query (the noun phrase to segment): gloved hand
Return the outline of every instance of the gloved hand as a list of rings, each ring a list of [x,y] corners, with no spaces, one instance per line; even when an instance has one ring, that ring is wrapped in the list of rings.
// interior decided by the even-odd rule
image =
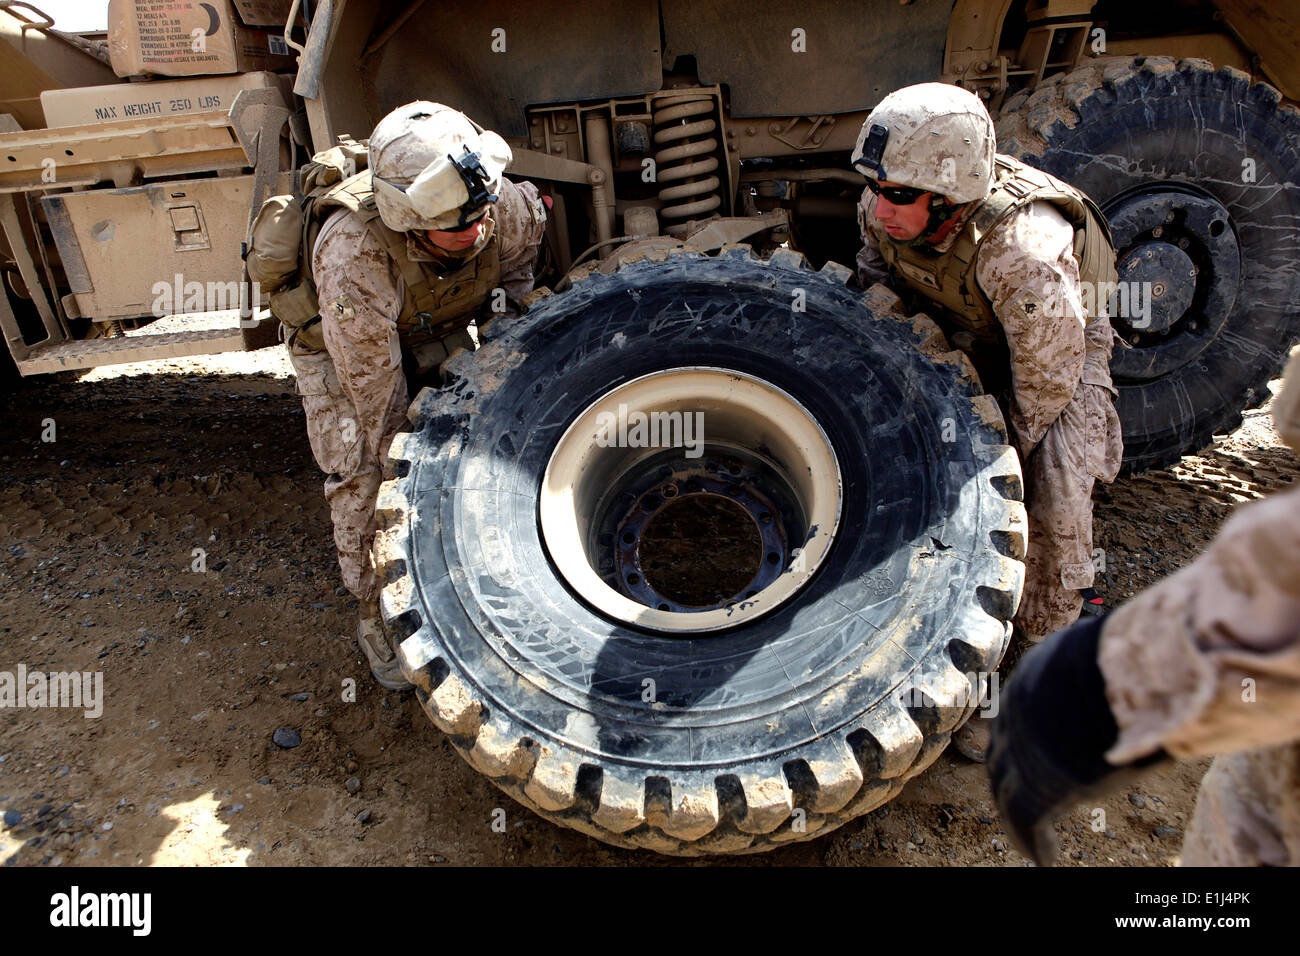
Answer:
[[[1097,662],[1098,645],[1105,618],[1089,616],[1054,634],[1022,657],[1002,694],[999,711],[993,725],[988,766],[991,787],[999,812],[1017,848],[1039,866],[1055,861],[1058,848],[1052,822],[1060,814],[1082,800],[1109,793],[1137,775],[1135,769],[1144,769],[1168,756],[1163,751],[1126,766],[1113,766],[1102,756],[1115,742],[1119,731],[1105,695],[1105,683]]]

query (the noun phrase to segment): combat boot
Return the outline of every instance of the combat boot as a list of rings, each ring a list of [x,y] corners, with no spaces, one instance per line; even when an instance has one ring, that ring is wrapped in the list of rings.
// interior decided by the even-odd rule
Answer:
[[[1107,611],[1105,599],[1101,592],[1093,587],[1081,589],[1081,594],[1083,602],[1081,613],[1096,616],[1104,615]]]
[[[376,602],[361,602],[357,631],[358,643],[368,662],[375,680],[386,689],[401,691],[413,689],[413,685],[403,675],[395,645],[383,624]]]

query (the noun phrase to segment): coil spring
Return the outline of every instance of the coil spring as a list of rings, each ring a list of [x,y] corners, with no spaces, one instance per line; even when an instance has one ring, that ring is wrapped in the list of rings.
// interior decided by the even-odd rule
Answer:
[[[710,94],[688,94],[658,100],[651,118],[655,129],[653,140],[656,147],[664,147],[655,153],[656,178],[661,187],[658,194],[661,204],[660,217],[665,220],[679,220],[697,217],[713,211],[721,205],[720,180],[716,174],[718,142],[712,135],[718,127],[713,117],[714,99]],[[689,117],[704,117],[693,121]]]

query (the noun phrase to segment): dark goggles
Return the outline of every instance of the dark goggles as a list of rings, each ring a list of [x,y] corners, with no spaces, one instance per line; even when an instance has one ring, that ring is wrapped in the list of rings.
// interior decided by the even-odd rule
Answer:
[[[913,204],[923,195],[930,191],[911,187],[883,187],[874,179],[868,176],[866,180],[867,187],[875,196],[881,196],[893,205],[904,206]]]

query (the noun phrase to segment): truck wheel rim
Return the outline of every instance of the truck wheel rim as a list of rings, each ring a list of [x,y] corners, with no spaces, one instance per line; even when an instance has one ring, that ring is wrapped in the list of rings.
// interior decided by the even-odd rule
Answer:
[[[1230,211],[1214,197],[1186,184],[1163,183],[1145,185],[1110,199],[1103,207],[1111,227],[1118,256],[1117,269],[1123,292],[1120,309],[1112,311],[1111,323],[1128,348],[1116,348],[1111,372],[1127,382],[1154,379],[1195,360],[1225,328],[1239,291],[1244,266]],[[1123,303],[1135,294],[1146,302],[1147,315],[1124,315]]]
[[[559,573],[578,596],[596,611],[622,622],[655,631],[695,635],[745,624],[784,605],[812,579],[833,545],[842,507],[842,483],[838,461],[827,434],[803,405],[779,387],[747,373],[712,367],[681,367],[651,373],[614,388],[589,405],[566,430],[552,452],[542,482],[538,511],[542,538]],[[752,571],[734,569],[722,590],[701,601],[649,573],[656,529],[674,521],[684,507],[709,510],[752,545]]]

